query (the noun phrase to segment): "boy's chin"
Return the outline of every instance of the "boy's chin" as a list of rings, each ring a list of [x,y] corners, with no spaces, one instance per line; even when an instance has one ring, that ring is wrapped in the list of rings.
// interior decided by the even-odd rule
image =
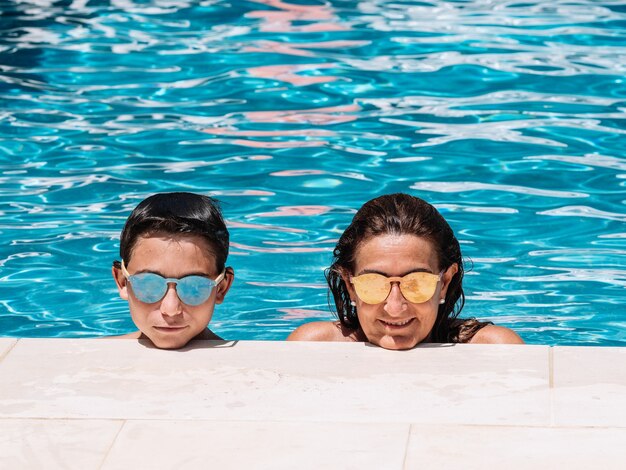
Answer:
[[[183,335],[177,334],[154,334],[150,335],[145,335],[150,339],[154,346],[160,349],[179,349],[184,347],[197,335],[191,335],[187,334]]]

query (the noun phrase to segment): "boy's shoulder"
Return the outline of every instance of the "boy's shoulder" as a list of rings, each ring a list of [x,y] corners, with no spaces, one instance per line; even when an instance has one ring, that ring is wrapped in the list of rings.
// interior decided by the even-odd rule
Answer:
[[[102,339],[139,339],[143,336],[142,335],[141,331],[137,331],[126,334],[111,336],[106,336],[100,338]]]

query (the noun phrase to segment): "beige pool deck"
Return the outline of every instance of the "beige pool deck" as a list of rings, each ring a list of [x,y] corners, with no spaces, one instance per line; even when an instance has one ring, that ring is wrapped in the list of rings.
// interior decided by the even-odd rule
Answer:
[[[193,469],[216,468],[239,469],[418,469],[433,468],[626,469],[626,348],[477,345],[426,345],[407,352],[389,351],[363,344],[344,343],[230,342],[195,342],[182,351],[161,351],[134,340],[79,339],[0,339],[0,469]]]

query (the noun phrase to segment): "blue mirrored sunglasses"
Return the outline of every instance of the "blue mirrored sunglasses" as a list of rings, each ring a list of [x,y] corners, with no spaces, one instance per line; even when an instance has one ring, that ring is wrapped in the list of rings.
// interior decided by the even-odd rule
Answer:
[[[207,277],[194,275],[184,277],[179,279],[175,278],[166,278],[154,273],[143,273],[131,275],[130,276],[122,260],[121,266],[122,272],[130,284],[135,297],[142,302],[147,303],[153,303],[157,302],[163,298],[167,292],[168,284],[172,283],[176,285],[176,292],[180,300],[184,303],[191,306],[197,306],[207,301],[211,294],[214,287],[216,286],[224,279],[225,270],[214,280]]]

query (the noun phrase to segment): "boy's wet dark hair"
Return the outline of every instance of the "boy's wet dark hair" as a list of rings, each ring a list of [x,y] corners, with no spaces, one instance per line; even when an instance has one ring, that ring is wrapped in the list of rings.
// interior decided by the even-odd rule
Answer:
[[[455,262],[458,266],[458,270],[451,280],[444,304],[440,305],[432,333],[432,341],[437,342],[467,342],[477,330],[490,323],[473,320],[462,320],[457,318],[464,305],[465,299],[462,284],[464,273],[464,267],[459,243],[448,223],[434,206],[419,198],[407,194],[397,193],[378,197],[367,202],[358,210],[350,224],[339,239],[333,253],[333,263],[326,271],[326,276],[340,322],[345,327],[351,330],[359,330],[360,326],[355,307],[351,305],[349,293],[341,274],[346,273],[354,274],[354,268],[356,252],[360,244],[376,236],[389,234],[396,235],[412,235],[426,239],[433,245],[437,254],[439,271],[447,270]]]
[[[217,201],[207,196],[185,192],[172,192],[155,194],[145,199],[133,210],[126,222],[121,234],[120,243],[120,257],[128,266],[132,256],[133,249],[139,237],[156,234],[179,235],[194,235],[199,236],[206,240],[211,249],[216,261],[217,272],[223,272],[229,250],[229,234],[224,221]],[[115,261],[114,266],[119,267],[119,261]]]

